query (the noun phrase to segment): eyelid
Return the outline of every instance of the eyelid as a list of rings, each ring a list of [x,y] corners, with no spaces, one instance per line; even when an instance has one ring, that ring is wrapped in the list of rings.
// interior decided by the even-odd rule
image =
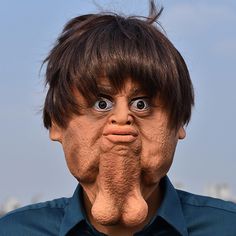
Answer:
[[[146,96],[138,96],[140,97],[136,97],[132,99],[131,98],[130,104],[131,104],[135,101],[141,99],[142,99],[148,102],[149,104],[150,102],[150,97]]]
[[[97,98],[97,99],[93,105],[93,107],[96,111],[101,112],[106,112],[111,110],[113,105],[113,103],[111,99],[107,98],[105,98],[104,96],[102,97]],[[101,102],[99,101],[106,101],[107,105],[107,107],[103,109],[98,107],[97,108],[97,103]]]
[[[99,94],[98,95],[97,101],[99,99],[100,99],[104,98],[110,100],[112,103],[113,101],[113,100],[112,96],[111,96],[107,94],[101,94],[103,93]]]
[[[145,96],[141,97],[139,97],[132,99],[130,103],[131,109],[132,109],[136,112],[145,112],[150,111],[151,105],[150,98]],[[136,107],[135,108],[135,104],[134,106],[135,102],[139,102],[137,101],[142,100],[145,104],[145,108],[141,109],[140,109]]]

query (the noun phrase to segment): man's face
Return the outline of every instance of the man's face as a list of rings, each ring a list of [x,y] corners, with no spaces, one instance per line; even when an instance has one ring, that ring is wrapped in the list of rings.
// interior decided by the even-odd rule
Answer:
[[[107,79],[101,79],[98,85],[100,89],[100,96],[91,108],[89,107],[84,99],[79,92],[75,92],[79,104],[82,108],[81,115],[74,115],[69,122],[67,128],[63,129],[53,125],[50,131],[51,138],[61,142],[65,155],[68,166],[71,172],[78,180],[84,189],[85,195],[91,205],[91,213],[94,219],[99,223],[105,225],[113,224],[120,222],[128,226],[134,226],[139,224],[144,221],[148,213],[148,200],[151,194],[157,187],[161,178],[166,175],[171,165],[176,145],[179,138],[184,138],[185,134],[184,128],[180,127],[177,131],[169,128],[168,123],[168,116],[166,111],[158,99],[153,102],[142,90],[139,86],[128,79],[121,91],[115,92]]]

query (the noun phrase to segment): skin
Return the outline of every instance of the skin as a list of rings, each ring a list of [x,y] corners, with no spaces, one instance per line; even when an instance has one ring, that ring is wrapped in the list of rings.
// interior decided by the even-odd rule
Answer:
[[[121,90],[117,92],[113,90],[107,79],[101,78],[99,84],[101,88],[101,97],[95,102],[93,107],[89,107],[84,99],[77,90],[75,95],[79,103],[83,108],[80,115],[73,116],[69,122],[67,128],[62,128],[53,123],[50,132],[50,138],[55,141],[59,141],[62,145],[69,169],[82,186],[84,191],[84,202],[88,218],[96,229],[108,235],[131,235],[135,232],[142,229],[151,219],[154,215],[160,204],[162,199],[162,195],[159,183],[162,177],[166,175],[172,163],[175,149],[178,139],[183,139],[185,136],[185,131],[182,126],[177,129],[170,129],[168,125],[168,115],[161,103],[158,99],[152,103],[145,93],[143,93],[139,86],[128,79]]]

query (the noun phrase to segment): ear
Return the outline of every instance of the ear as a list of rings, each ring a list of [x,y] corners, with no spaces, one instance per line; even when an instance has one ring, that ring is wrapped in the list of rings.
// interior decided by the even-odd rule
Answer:
[[[49,136],[52,141],[57,141],[61,143],[62,141],[62,128],[58,126],[55,122],[52,122],[52,124],[50,128],[49,129]]]
[[[178,139],[184,139],[186,135],[186,133],[185,128],[181,125],[177,133]]]

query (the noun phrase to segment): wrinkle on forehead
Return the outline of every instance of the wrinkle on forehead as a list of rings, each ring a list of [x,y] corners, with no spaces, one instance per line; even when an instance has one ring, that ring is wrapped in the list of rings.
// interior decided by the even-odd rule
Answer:
[[[115,96],[119,94],[119,96],[125,94],[128,98],[134,97],[141,94],[149,97],[151,98],[154,96],[150,96],[148,92],[145,88],[134,79],[130,77],[126,77],[119,80],[119,79],[115,80],[104,76],[103,77],[99,77],[91,82],[92,84],[91,89],[84,94],[83,91],[80,91],[80,88],[76,86],[74,87],[73,92],[80,109],[93,106],[94,102],[102,95],[106,95]],[[118,81],[118,83],[115,82]],[[85,107],[82,106],[85,105]]]
[[[142,95],[146,95],[146,94],[143,89],[132,84],[127,84],[127,85],[123,87],[124,88],[118,90],[115,88],[111,86],[104,86],[98,85],[99,95],[104,95],[117,96],[126,96],[131,98]]]

